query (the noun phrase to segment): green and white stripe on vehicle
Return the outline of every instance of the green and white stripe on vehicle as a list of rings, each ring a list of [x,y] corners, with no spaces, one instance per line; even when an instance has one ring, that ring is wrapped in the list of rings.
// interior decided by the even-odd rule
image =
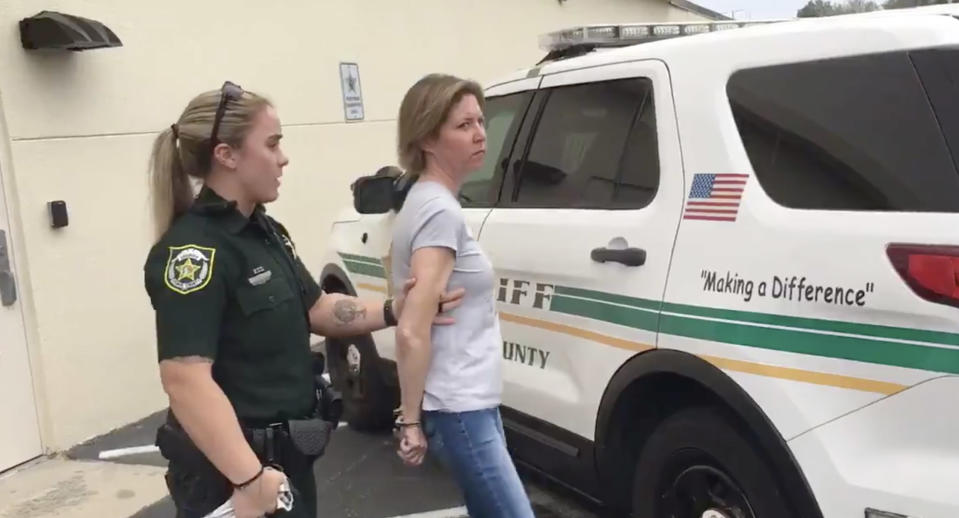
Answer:
[[[380,260],[375,258],[358,255],[343,253],[339,253],[343,261],[345,266],[350,273],[359,274],[382,279],[385,279],[385,270]]]
[[[378,279],[385,279],[385,269],[380,260],[375,258],[338,252],[348,272]],[[378,283],[374,284],[360,281],[355,283],[355,288],[359,290],[365,290],[377,292],[383,294],[387,294],[387,287]]]
[[[959,374],[959,334],[929,330],[800,317],[663,302],[565,286],[555,286],[548,312],[565,314],[650,332],[752,348],[949,374]],[[907,388],[901,383],[764,364],[710,355],[699,355],[720,368],[759,375],[884,394],[892,394]],[[639,351],[650,349],[654,346],[546,319],[532,318],[501,311],[501,318],[506,321],[566,334],[617,348]],[[378,259],[341,253],[349,272],[384,279],[383,268]]]
[[[655,301],[574,288],[556,286],[551,310],[578,315],[645,330],[724,343],[803,354],[954,374],[959,374],[959,334],[925,330],[731,310]]]
[[[550,310],[667,335],[781,352],[860,362],[877,365],[952,374],[959,373],[959,334],[917,329],[724,309],[656,301],[556,285]],[[901,383],[741,361],[736,359],[700,355],[720,368],[760,375],[891,395],[907,387]]]

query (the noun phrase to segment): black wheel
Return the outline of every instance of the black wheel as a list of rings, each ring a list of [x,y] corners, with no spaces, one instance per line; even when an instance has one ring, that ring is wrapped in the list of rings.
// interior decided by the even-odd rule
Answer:
[[[369,335],[346,339],[328,339],[326,344],[330,375],[335,388],[341,392],[343,400],[343,419],[354,429],[368,431],[377,430],[389,427],[392,423],[392,411],[398,404],[398,393],[385,382],[380,366],[381,360]]]
[[[664,420],[652,433],[639,455],[633,493],[633,516],[641,518],[788,518],[792,516],[778,487],[775,475],[749,441],[720,410],[710,407],[696,407],[681,410]]]

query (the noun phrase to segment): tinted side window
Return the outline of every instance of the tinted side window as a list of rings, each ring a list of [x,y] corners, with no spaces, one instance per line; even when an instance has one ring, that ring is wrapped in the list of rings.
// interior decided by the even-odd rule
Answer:
[[[647,79],[634,78],[552,88],[533,136],[528,155],[521,172],[515,206],[540,207],[612,208],[637,208],[645,206],[652,200],[658,187],[659,169],[656,124],[651,82]]]
[[[487,98],[484,113],[486,124],[487,151],[482,168],[472,173],[461,188],[460,193],[461,204],[465,207],[476,206],[488,206],[494,203],[498,192],[497,173],[500,164],[510,152],[517,128],[522,119],[531,96],[529,91],[500,97]]]
[[[928,95],[952,155],[954,164],[956,164],[959,151],[959,89],[959,48],[953,47],[914,50],[910,52],[910,56],[922,80],[923,85]]]
[[[731,76],[727,91],[738,130],[760,185],[777,202],[790,208],[877,211],[959,211],[959,177],[931,105],[907,53],[889,53],[766,67],[740,71]]]

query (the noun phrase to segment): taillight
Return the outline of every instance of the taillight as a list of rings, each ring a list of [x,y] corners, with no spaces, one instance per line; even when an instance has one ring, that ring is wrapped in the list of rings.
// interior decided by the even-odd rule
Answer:
[[[959,307],[959,246],[943,246],[892,244],[887,249],[887,254],[895,269],[916,294],[925,299],[930,301]]]

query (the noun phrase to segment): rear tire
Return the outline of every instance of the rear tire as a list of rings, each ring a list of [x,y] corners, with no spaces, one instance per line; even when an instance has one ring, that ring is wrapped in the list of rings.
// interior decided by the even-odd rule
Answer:
[[[693,407],[678,411],[664,420],[655,428],[639,454],[633,492],[633,516],[644,518],[701,518],[706,515],[727,518],[788,518],[793,516],[787,507],[785,495],[781,494],[775,475],[760,453],[751,446],[752,441],[735,426],[733,421],[719,409],[712,407]]]
[[[373,431],[388,428],[392,423],[392,411],[398,403],[398,393],[386,383],[381,371],[381,360],[370,335],[365,335],[346,339],[327,339],[327,354],[331,378],[336,389],[342,393],[344,411],[343,418],[354,429],[364,431]]]

